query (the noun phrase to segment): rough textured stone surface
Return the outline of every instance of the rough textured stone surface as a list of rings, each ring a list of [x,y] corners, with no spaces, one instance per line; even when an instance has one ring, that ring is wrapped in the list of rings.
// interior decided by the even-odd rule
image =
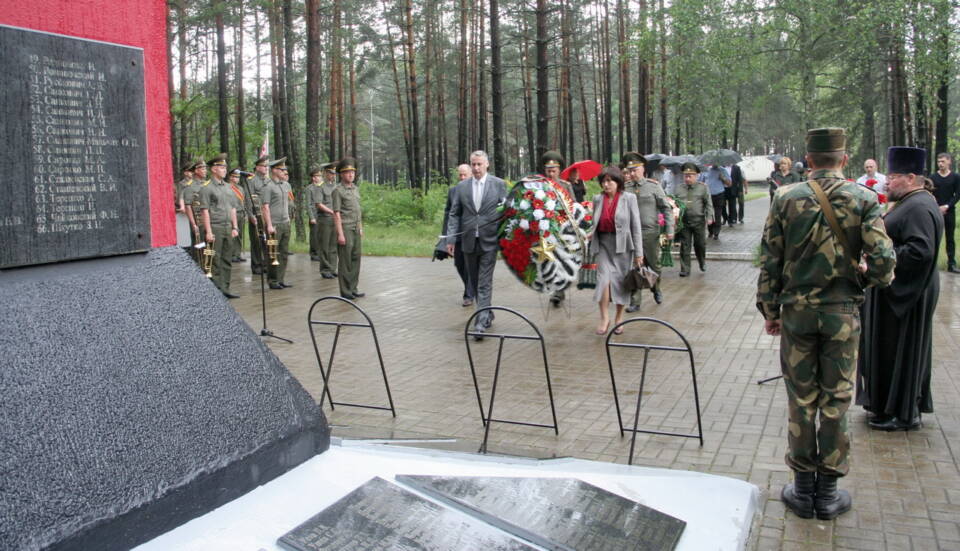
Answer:
[[[0,272],[0,349],[5,357],[0,374],[0,548],[30,549],[41,548],[126,548],[155,536],[256,487],[327,448],[330,434],[323,414],[300,385],[179,248],[165,248],[144,254]]]

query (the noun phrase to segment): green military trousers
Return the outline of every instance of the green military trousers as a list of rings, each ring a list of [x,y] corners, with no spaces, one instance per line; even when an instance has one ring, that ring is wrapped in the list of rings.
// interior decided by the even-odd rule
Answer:
[[[780,358],[788,399],[788,449],[785,462],[796,472],[815,472],[835,476],[844,476],[848,471],[849,436],[847,432],[846,414],[852,399],[861,325],[858,308],[854,303],[815,306],[784,306],[782,312],[782,324]]]
[[[340,291],[341,295],[348,295],[356,293],[359,277],[361,261],[361,239],[358,229],[355,227],[344,227],[343,231],[346,243],[342,245],[338,245],[338,266],[337,270],[338,274]]]
[[[291,229],[289,223],[274,223],[275,234],[272,236],[268,236],[268,239],[273,238],[277,240],[277,259],[280,265],[274,266],[268,254],[264,259],[268,266],[268,282],[273,285],[284,283],[288,257],[290,235]]]
[[[705,262],[706,221],[702,220],[683,224],[684,226],[679,235],[681,245],[680,252],[681,272],[691,272],[690,254],[691,241],[698,262]]]
[[[309,249],[311,260],[318,260],[320,255],[319,238],[319,220],[315,220],[315,224],[310,224]]]
[[[265,269],[264,260],[264,245],[259,234],[259,227],[250,221],[248,231],[250,246],[251,269],[253,273],[259,273]]]
[[[210,226],[215,238],[214,245],[214,249],[216,253],[213,259],[212,270],[212,280],[216,287],[223,293],[230,293],[230,287],[232,271],[232,260],[237,253],[236,244],[236,240],[231,234],[231,227],[227,225]]]
[[[646,264],[660,276],[662,268],[660,261],[659,229],[643,230],[642,237],[643,254]],[[631,306],[640,306],[642,302],[643,289],[636,289],[631,296]],[[653,289],[650,289],[651,292],[660,288],[660,279],[658,279],[656,284]]]
[[[338,250],[337,237],[334,220],[333,216],[318,216],[318,221],[317,226],[318,230],[320,265],[320,272],[333,274],[337,271],[338,257]]]

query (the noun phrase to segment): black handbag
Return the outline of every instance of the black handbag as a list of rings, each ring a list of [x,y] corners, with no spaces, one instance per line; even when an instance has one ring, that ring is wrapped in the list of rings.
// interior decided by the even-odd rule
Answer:
[[[629,271],[625,279],[624,285],[626,291],[631,293],[637,290],[647,289],[651,289],[655,287],[659,276],[653,269],[646,265],[635,267]]]

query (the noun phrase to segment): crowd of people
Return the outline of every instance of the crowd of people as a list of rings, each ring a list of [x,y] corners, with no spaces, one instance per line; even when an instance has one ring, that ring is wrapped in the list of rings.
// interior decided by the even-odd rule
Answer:
[[[925,176],[926,149],[890,147],[885,175],[872,158],[864,162],[864,174],[855,181],[845,176],[847,135],[843,129],[825,128],[807,132],[805,162],[800,167],[781,157],[769,178],[770,204],[761,240],[757,300],[767,334],[780,336],[780,362],[788,398],[789,425],[786,461],[795,477],[780,493],[784,504],[799,517],[829,520],[851,509],[852,499],[837,483],[849,471],[849,442],[846,413],[854,401],[870,413],[869,426],[879,431],[919,430],[923,414],[932,412],[932,322],[939,295],[938,252],[945,236],[948,270],[957,273],[954,241],[955,205],[960,197],[960,177],[952,171],[952,156],[943,152],[936,157],[937,172]],[[633,151],[623,155],[620,164],[603,167],[597,178],[602,190],[586,204],[586,187],[574,165],[566,167],[561,154],[550,150],[541,159],[542,174],[578,202],[590,206],[592,221],[584,236],[596,266],[594,300],[600,309],[596,334],[605,335],[629,313],[640,308],[644,291],[627,289],[625,282],[632,269],[643,266],[661,274],[661,251],[675,240],[680,244],[680,277],[691,274],[691,247],[701,271],[705,271],[707,236],[718,239],[722,225],[742,223],[745,182],[739,167],[710,166],[705,173],[695,162],[657,172],[659,179],[647,178],[648,160]],[[251,268],[254,274],[266,272],[271,290],[292,287],[285,280],[293,196],[284,159],[258,158],[254,174],[227,168],[226,154],[184,166],[184,178],[177,186],[177,210],[187,223],[198,262],[208,246],[217,252],[207,269],[215,285],[228,298],[237,297],[230,290],[231,265],[239,255],[240,222],[247,218],[251,239]],[[499,251],[499,223],[508,183],[490,173],[487,153],[476,150],[458,170],[459,182],[449,189],[436,258],[452,257],[463,285],[462,306],[481,310],[473,320],[476,340],[492,327],[493,276]],[[362,218],[354,159],[348,158],[311,169],[310,200],[311,252],[323,278],[339,278],[340,296],[351,300],[365,296],[357,288],[361,258]],[[649,288],[657,305],[664,300],[659,280]],[[550,293],[550,302],[559,307],[567,296],[562,291]]]
[[[285,280],[295,201],[285,157],[271,160],[266,154],[256,159],[254,173],[248,173],[239,168],[227,169],[227,155],[222,153],[207,161],[193,161],[183,167],[183,178],[176,185],[176,208],[178,215],[178,241],[190,250],[196,261],[204,267],[216,287],[228,298],[239,298],[231,290],[232,264],[246,260],[241,257],[242,221],[246,218],[249,228],[251,270],[253,275],[265,275],[270,289],[277,290],[294,287]],[[309,214],[311,260],[319,262],[320,276],[325,279],[338,278],[341,297],[352,300],[366,295],[358,289],[362,249],[363,226],[359,190],[356,184],[356,162],[348,157],[336,162],[327,163],[310,169],[311,184],[305,190],[310,203]]]

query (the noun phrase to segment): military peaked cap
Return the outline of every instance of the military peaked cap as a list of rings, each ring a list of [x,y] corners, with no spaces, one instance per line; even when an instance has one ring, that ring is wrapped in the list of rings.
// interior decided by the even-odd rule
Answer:
[[[888,147],[887,158],[887,174],[906,174],[925,175],[926,157],[927,153],[925,149],[920,148],[897,146]]]
[[[227,153],[221,153],[208,160],[207,163],[210,166],[222,166],[227,167]]]
[[[564,160],[559,151],[551,150],[544,153],[541,159],[541,163],[544,168],[553,167],[559,168],[564,166]]]
[[[321,166],[313,165],[315,166],[312,166],[309,172],[309,176],[311,177],[322,172],[324,168],[321,164]]]
[[[687,162],[680,166],[682,174],[700,174],[700,169],[696,164],[692,162]]]
[[[825,153],[846,151],[846,136],[844,128],[820,128],[808,130],[806,137],[806,151],[812,153]]]
[[[255,165],[265,165],[267,164],[269,160],[269,156],[267,155],[262,155],[256,160]]]
[[[286,157],[282,157],[274,161],[269,164],[270,168],[275,169],[286,169]]]
[[[192,165],[192,166],[191,170],[196,170],[200,168],[205,168],[207,167],[207,163],[205,161],[201,160],[196,160]]]
[[[641,154],[634,152],[628,152],[623,155],[622,159],[623,167],[627,169],[636,167],[646,165],[647,161]]]
[[[345,157],[339,162],[338,167],[338,172],[342,173],[348,171],[356,171],[356,164],[355,160],[351,157]]]

